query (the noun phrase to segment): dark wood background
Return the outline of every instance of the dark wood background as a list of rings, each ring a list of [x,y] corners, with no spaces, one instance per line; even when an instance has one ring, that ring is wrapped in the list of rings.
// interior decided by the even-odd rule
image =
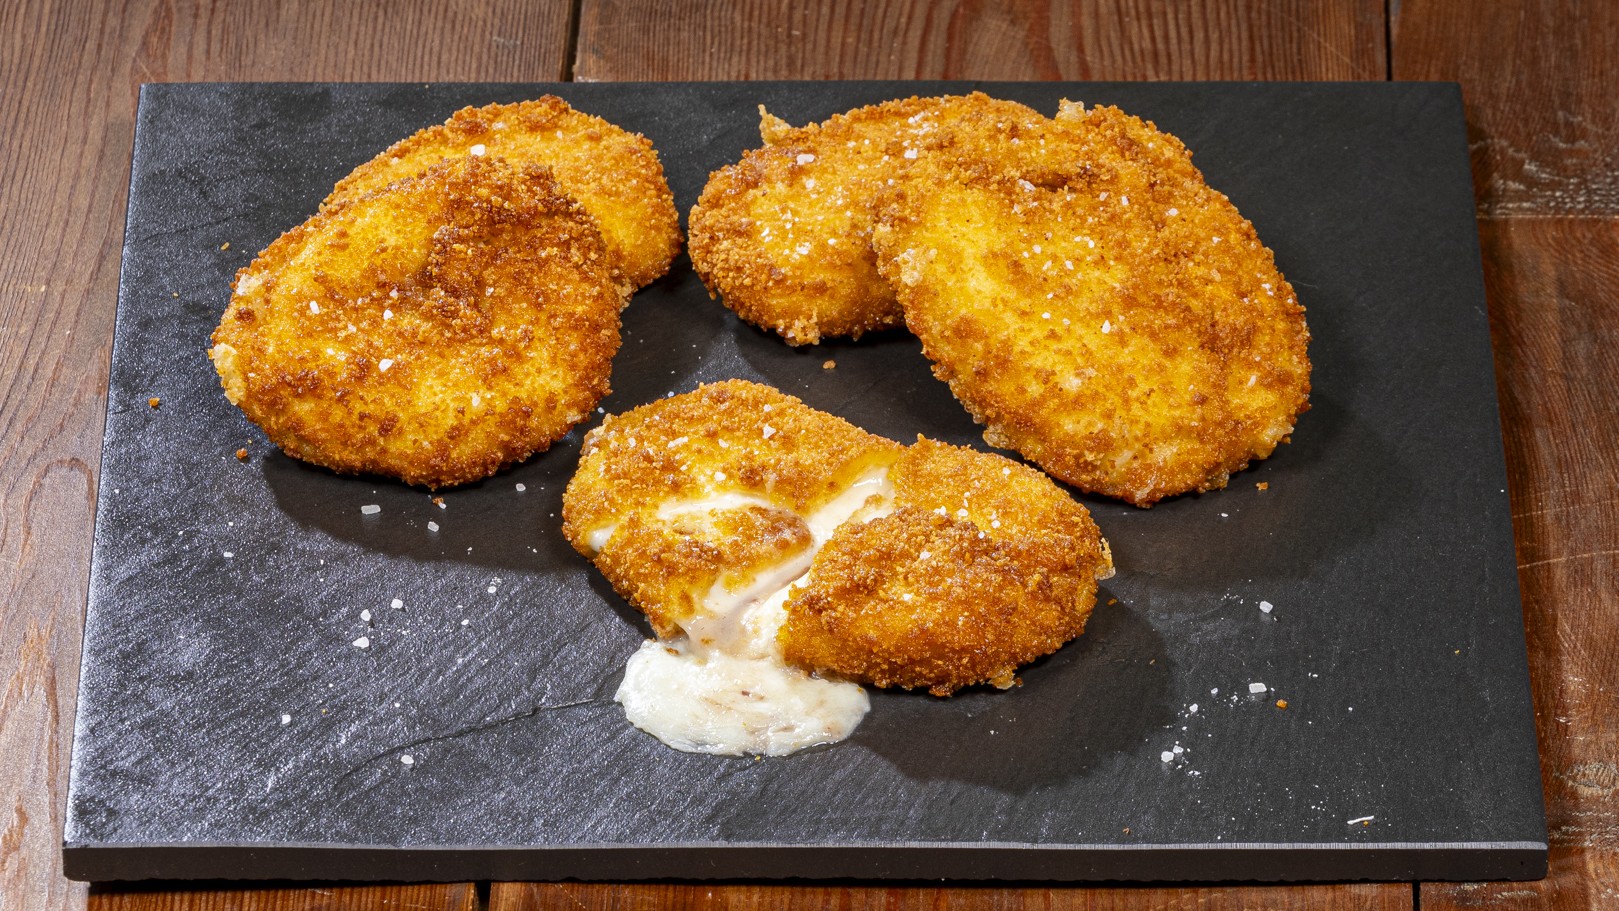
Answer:
[[[254,0],[6,0],[0,8],[0,619],[0,908],[187,909],[767,908],[912,909],[1394,909],[1619,907],[1619,337],[1619,4],[1597,0],[1211,0],[1054,3],[1035,0],[832,0],[828,2],[567,0]],[[747,885],[475,884],[345,887],[90,889],[60,878],[59,845],[136,93],[140,82],[211,80],[591,81],[876,78],[1104,79],[1455,80],[1464,86],[1550,827],[1552,873],[1544,883],[1058,888]]]

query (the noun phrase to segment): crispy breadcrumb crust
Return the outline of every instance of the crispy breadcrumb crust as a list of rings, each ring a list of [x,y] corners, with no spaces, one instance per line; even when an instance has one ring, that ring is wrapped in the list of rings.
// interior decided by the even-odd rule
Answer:
[[[1057,477],[1082,489],[1147,507],[1168,495],[1225,487],[1230,474],[1273,452],[1308,405],[1310,368],[1303,308],[1251,225],[1223,195],[1207,186],[1180,140],[1114,108],[1085,109],[1067,102],[1041,139],[963,168],[941,160],[913,169],[912,179],[888,194],[874,241],[883,273],[894,283],[907,318],[939,375],[981,424],[989,444],[1018,451]]]
[[[1012,136],[1045,118],[1024,105],[978,94],[896,100],[836,115],[823,123],[794,128],[760,108],[765,147],[747,152],[739,162],[713,172],[689,218],[692,263],[708,289],[744,320],[776,332],[792,345],[814,344],[824,337],[852,336],[904,324],[893,291],[878,273],[869,241],[874,219],[873,199],[917,161],[940,155],[967,155],[987,136]]]
[[[894,514],[841,528],[818,554],[805,586],[790,598],[780,640],[789,663],[882,687],[926,688],[940,697],[974,684],[1014,685],[1016,668],[1055,650],[1082,633],[1095,602],[1097,580],[1113,575],[1110,551],[1088,512],[1039,472],[1001,457],[918,438],[889,471],[895,489]]]
[[[713,583],[723,577],[739,586],[758,571],[810,546],[810,532],[800,515],[826,503],[864,470],[896,458],[902,447],[766,386],[732,379],[609,417],[585,437],[579,467],[563,495],[563,534],[578,551],[594,560],[618,592],[644,612],[662,637],[675,635]],[[659,519],[659,510],[667,504],[728,494],[757,498],[761,503],[746,509],[684,514],[674,519]],[[592,532],[611,527],[612,537],[598,550],[591,545]]]
[[[540,164],[549,167],[563,192],[580,202],[595,218],[612,259],[628,282],[638,289],[666,273],[681,244],[678,215],[658,154],[645,136],[630,133],[604,119],[575,110],[560,98],[548,95],[536,100],[463,108],[442,125],[426,128],[400,141],[356,169],[336,185],[324,205],[330,205],[374,191],[394,181],[420,173],[444,158],[465,156],[481,145],[485,156],[505,158],[513,165]]]
[[[609,364],[619,345],[619,316],[628,290],[614,277],[599,233],[585,209],[562,193],[546,169],[530,165],[520,171],[498,159],[465,157],[436,164],[423,174],[327,206],[303,224],[285,233],[237,275],[231,301],[214,335],[210,353],[228,397],[289,455],[345,473],[376,473],[435,488],[474,481],[546,448],[582,419],[608,391]]]
[[[659,636],[674,637],[716,583],[734,592],[813,545],[804,517],[876,468],[886,468],[895,512],[868,522],[847,522],[834,531],[811,565],[805,585],[790,597],[779,641],[787,660],[807,669],[880,686],[924,687],[941,696],[975,683],[1011,684],[1015,669],[1080,634],[1094,603],[1096,581],[1113,572],[1108,548],[1088,513],[1043,474],[1003,458],[920,439],[909,447],[878,437],[768,387],[732,379],[610,418],[587,437],[578,472],[564,494],[564,535],[580,552],[593,559],[618,592],[647,614]]]

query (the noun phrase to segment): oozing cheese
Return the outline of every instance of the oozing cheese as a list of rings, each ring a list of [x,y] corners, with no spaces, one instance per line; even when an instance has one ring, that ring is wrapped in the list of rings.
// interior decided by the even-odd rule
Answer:
[[[785,664],[776,640],[795,581],[802,584],[817,551],[841,524],[867,521],[892,512],[893,491],[884,465],[863,474],[829,502],[801,517],[813,536],[813,546],[759,574],[747,585],[733,592],[717,581],[706,595],[696,616],[683,625],[684,635],[670,641],[648,640],[629,660],[615,699],[623,705],[630,723],[682,751],[727,755],[756,754],[778,756],[848,738],[870,707],[866,692],[856,684],[816,677]],[[657,514],[664,519],[682,513],[741,508],[765,501],[747,494],[721,493],[663,505]]]

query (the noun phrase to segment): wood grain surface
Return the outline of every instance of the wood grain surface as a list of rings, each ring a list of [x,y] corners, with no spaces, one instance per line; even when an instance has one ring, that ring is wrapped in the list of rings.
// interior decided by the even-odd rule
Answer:
[[[61,821],[136,90],[140,82],[207,80],[586,80],[788,78],[1143,79],[1439,79],[1462,82],[1469,121],[1552,845],[1552,875],[1542,884],[1421,884],[1422,908],[1619,908],[1619,735],[1613,710],[1619,679],[1619,457],[1619,107],[1619,5],[1568,0],[1397,0],[1050,3],[1010,0],[653,3],[628,0],[226,3],[221,0],[12,0],[0,12],[0,330],[0,801],[0,909],[84,908],[87,890],[60,878]],[[1412,884],[1292,887],[1084,888],[607,884],[494,884],[489,908],[685,908],[1413,908]],[[97,909],[477,908],[469,883],[444,886],[290,886],[270,888],[97,888],[87,899]]]
[[[266,911],[476,911],[481,906],[476,886],[469,883],[454,884],[416,884],[356,886],[326,885],[214,887],[200,889],[165,886],[141,888],[113,888],[97,886],[90,889],[90,905],[98,911]]]
[[[558,907],[586,911],[774,911],[940,911],[1235,911],[1264,908],[1303,908],[1327,911],[1410,911],[1413,887],[1366,884],[1316,887],[1235,886],[1179,887],[1024,887],[998,888],[989,886],[767,885],[652,884],[631,887],[578,883],[494,883],[488,911],[544,911]]]
[[[1210,0],[1170,3],[1142,0],[1066,3],[1043,0],[972,0],[802,3],[717,0],[586,0],[581,6],[574,77],[580,81],[784,79],[859,79],[1116,80],[1386,79],[1383,0],[1324,3],[1301,0],[1259,3]]]
[[[1619,105],[1613,100],[1619,76],[1619,3],[1570,0],[1493,0],[1487,3],[1468,3],[1463,0],[1402,0],[1391,28],[1393,73],[1395,79],[1459,81],[1463,86],[1481,216],[1569,215],[1610,217],[1619,215]]]

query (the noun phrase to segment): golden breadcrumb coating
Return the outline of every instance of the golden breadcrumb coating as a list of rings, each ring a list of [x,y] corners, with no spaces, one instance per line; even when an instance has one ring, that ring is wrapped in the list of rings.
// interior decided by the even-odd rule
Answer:
[[[465,157],[436,164],[423,174],[332,204],[273,243],[236,277],[232,299],[213,337],[212,358],[228,396],[289,455],[345,473],[378,473],[434,488],[476,480],[544,449],[584,418],[608,390],[610,362],[619,345],[619,315],[628,290],[614,277],[600,235],[586,210],[563,194],[546,169],[532,165],[519,170],[497,159]]]
[[[1067,103],[1039,140],[1004,148],[967,169],[944,161],[924,164],[889,195],[874,240],[883,274],[894,283],[911,329],[919,336],[935,370],[985,429],[990,445],[1013,448],[1069,484],[1145,507],[1169,495],[1224,487],[1230,474],[1271,453],[1308,405],[1310,367],[1303,309],[1251,225],[1224,196],[1208,187],[1179,140],[1111,107],[1091,110]]]
[[[660,636],[673,637],[704,609],[703,600],[717,590],[766,595],[809,568],[800,586],[789,594],[778,640],[787,661],[810,670],[880,686],[924,687],[941,696],[975,683],[1012,684],[1016,667],[1054,650],[1081,632],[1095,600],[1096,580],[1112,574],[1110,554],[1089,514],[1041,473],[1003,458],[920,439],[909,448],[876,436],[768,387],[732,379],[612,417],[588,436],[579,469],[564,495],[564,535],[594,562],[619,592],[647,614]],[[852,514],[846,522],[824,529],[822,508],[840,502]],[[858,504],[843,503],[855,483]]]
[[[818,554],[805,586],[790,598],[780,638],[788,662],[881,687],[927,688],[937,696],[977,683],[1012,686],[1018,667],[1057,649],[1082,633],[1095,601],[1097,579],[1112,576],[1111,554],[1088,512],[1037,471],[1000,457],[919,438],[894,464],[889,476],[895,488],[893,514],[842,527]]]
[[[541,164],[549,167],[563,192],[580,202],[596,220],[611,257],[629,283],[638,288],[665,274],[681,243],[678,215],[657,154],[648,138],[628,132],[600,118],[577,111],[560,98],[550,95],[534,100],[461,109],[442,125],[426,128],[398,142],[352,172],[335,186],[325,206],[371,192],[396,180],[418,174],[442,159],[473,154],[504,158],[514,165]]]
[[[564,536],[582,553],[592,558],[621,595],[644,612],[660,635],[672,636],[722,575],[735,588],[745,584],[755,573],[809,547],[810,531],[800,516],[826,503],[863,471],[894,459],[902,447],[763,385],[734,380],[708,385],[610,417],[586,436],[579,466],[563,499]],[[751,534],[735,536],[745,526],[752,526]],[[592,538],[607,529],[610,538]]]
[[[744,320],[777,332],[793,345],[814,344],[823,337],[852,336],[902,325],[903,317],[892,290],[879,274],[869,240],[874,218],[873,201],[880,191],[901,179],[910,165],[937,156],[973,156],[977,144],[996,138],[1012,139],[1045,118],[1022,104],[974,95],[896,100],[834,116],[823,123],[794,128],[760,109],[765,147],[747,152],[741,161],[713,173],[689,218],[692,263],[709,289]]]

